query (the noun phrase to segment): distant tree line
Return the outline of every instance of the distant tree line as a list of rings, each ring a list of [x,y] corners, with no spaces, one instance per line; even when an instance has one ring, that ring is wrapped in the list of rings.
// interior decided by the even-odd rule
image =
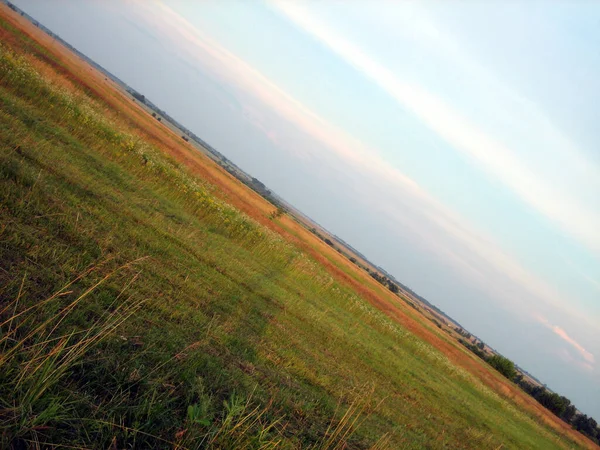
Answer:
[[[549,391],[543,386],[535,385],[524,380],[522,376],[517,376],[515,381],[522,389],[533,397],[542,405],[564,421],[570,424],[579,431],[600,444],[600,429],[597,422],[593,418],[578,412],[576,408],[569,399],[556,393]]]
[[[373,271],[371,272],[370,273],[371,277],[373,278],[381,284],[385,286],[392,292],[396,294],[399,293],[399,288],[394,282],[390,280],[385,276],[378,273],[378,272]]]
[[[463,345],[469,349],[479,357],[484,360],[486,360],[486,354],[481,347],[468,341],[462,340],[464,339],[459,339],[459,342]]]
[[[455,331],[461,335],[468,339],[471,339],[472,335],[467,331],[459,327],[455,327]]]
[[[578,412],[576,408],[569,399],[556,393],[549,391],[546,387],[531,383],[525,380],[523,374],[518,372],[513,362],[507,358],[500,355],[489,356],[484,352],[480,346],[459,338],[459,342],[466,347],[497,370],[508,379],[513,381],[543,406],[549,410],[554,414],[594,441],[600,444],[600,429],[597,422],[593,418]]]
[[[249,187],[275,205],[280,206],[272,195],[270,190],[261,181],[254,177],[252,177],[249,184],[245,182]]]

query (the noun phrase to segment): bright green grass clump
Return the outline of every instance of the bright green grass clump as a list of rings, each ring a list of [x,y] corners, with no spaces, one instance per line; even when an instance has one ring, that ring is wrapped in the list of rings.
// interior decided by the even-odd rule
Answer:
[[[192,176],[125,126],[115,122],[99,102],[46,81],[27,61],[5,45],[0,47],[0,448],[22,448],[55,444],[99,448],[371,448],[559,448],[573,445],[487,389],[437,351],[399,327],[344,286],[335,282],[323,268],[283,239],[212,195],[215,188]]]

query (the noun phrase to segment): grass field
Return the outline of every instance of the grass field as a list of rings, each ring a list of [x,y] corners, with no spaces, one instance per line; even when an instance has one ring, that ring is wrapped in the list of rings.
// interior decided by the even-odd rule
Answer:
[[[266,202],[256,206],[265,219],[254,217],[239,204],[241,197],[251,203],[254,195],[229,178],[230,192],[212,178],[200,176],[163,147],[153,135],[166,132],[148,120],[144,129],[106,99],[67,76],[74,69],[0,15],[3,37],[0,52],[0,420],[2,448],[46,447],[59,444],[79,448],[415,448],[571,448],[591,445],[586,439],[556,426],[513,394],[499,391],[434,346],[414,331],[421,324],[409,307],[401,313],[415,322],[412,329],[378,308],[364,290],[353,288],[365,277],[332,256],[318,257],[324,246],[315,240],[305,244],[275,230],[293,226],[288,218],[269,224]],[[335,260],[354,282],[344,282],[326,263]],[[195,150],[173,139],[171,144],[181,156]],[[486,368],[458,349],[480,371],[500,383]]]

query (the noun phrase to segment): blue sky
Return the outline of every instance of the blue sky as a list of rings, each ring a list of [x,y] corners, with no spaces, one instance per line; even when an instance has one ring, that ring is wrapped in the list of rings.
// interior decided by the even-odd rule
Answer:
[[[303,2],[205,1],[126,2],[20,0],[16,3],[72,44],[143,93],[297,207],[360,250],[557,391],[571,398],[583,410],[600,418],[600,329],[600,134],[598,126],[600,89],[600,4],[592,2]]]

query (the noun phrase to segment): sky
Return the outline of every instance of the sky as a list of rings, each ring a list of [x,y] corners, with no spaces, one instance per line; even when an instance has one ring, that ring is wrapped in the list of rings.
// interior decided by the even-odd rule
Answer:
[[[472,2],[467,0],[406,2],[378,1],[287,1],[12,0],[15,4],[158,105],[268,187],[460,322],[463,326],[561,394],[570,398],[581,411],[600,419],[600,150],[600,104],[600,3],[589,1]]]

